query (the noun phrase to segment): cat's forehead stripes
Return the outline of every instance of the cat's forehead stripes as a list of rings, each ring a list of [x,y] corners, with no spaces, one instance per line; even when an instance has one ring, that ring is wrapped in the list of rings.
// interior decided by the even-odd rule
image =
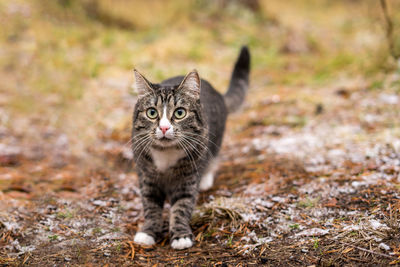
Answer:
[[[156,92],[157,98],[156,96],[155,103],[154,103],[157,107],[160,103],[170,103],[171,99],[174,99],[175,88],[173,87],[161,87],[163,88],[159,88]]]

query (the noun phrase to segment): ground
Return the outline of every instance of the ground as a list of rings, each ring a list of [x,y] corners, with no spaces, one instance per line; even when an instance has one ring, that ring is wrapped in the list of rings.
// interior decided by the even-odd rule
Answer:
[[[400,108],[400,70],[388,52],[383,21],[377,1],[293,1],[290,5],[281,1],[260,1],[258,8],[228,1],[208,2],[155,1],[150,4],[152,12],[159,14],[158,21],[150,20],[147,6],[141,2],[114,1],[112,5],[105,0],[94,6],[92,1],[55,1],[44,6],[38,1],[0,1],[2,25],[0,59],[2,85],[0,89],[0,265],[9,266],[137,266],[263,266],[370,266],[400,265]],[[209,191],[201,193],[191,222],[195,237],[195,246],[181,252],[170,249],[168,236],[153,247],[142,247],[133,243],[133,237],[142,221],[138,184],[130,147],[130,120],[136,96],[131,90],[133,66],[139,69],[151,80],[158,81],[171,75],[182,74],[195,68],[221,92],[225,92],[235,58],[242,43],[248,43],[252,54],[251,84],[244,107],[228,119],[216,182]],[[127,10],[136,10],[133,17]],[[170,208],[166,203],[165,216]]]

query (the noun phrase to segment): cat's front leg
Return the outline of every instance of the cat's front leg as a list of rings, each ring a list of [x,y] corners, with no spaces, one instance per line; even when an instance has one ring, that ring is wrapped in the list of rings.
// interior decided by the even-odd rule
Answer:
[[[151,245],[155,244],[157,236],[161,235],[163,223],[162,218],[162,211],[165,198],[164,194],[159,190],[152,186],[148,185],[144,184],[141,188],[142,199],[144,215],[145,222],[140,229],[141,230],[135,234],[134,242],[139,244],[146,245]]]
[[[172,248],[180,250],[181,249],[190,248],[193,244],[193,236],[192,231],[190,226],[190,222],[192,214],[196,199],[197,192],[193,192],[187,191],[186,193],[182,193],[175,197],[172,201],[172,206],[170,212],[170,217],[169,228],[171,244]]]

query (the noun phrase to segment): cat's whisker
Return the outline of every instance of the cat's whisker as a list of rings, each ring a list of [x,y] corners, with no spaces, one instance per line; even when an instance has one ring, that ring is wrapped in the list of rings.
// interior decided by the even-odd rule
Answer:
[[[190,147],[192,151],[196,153],[196,155],[200,157],[201,159],[202,154],[195,148],[197,147],[195,147],[186,140],[185,139],[181,139],[181,142],[185,144]]]
[[[132,137],[124,144],[121,146],[124,148],[128,146],[132,146],[134,139],[139,137],[142,136],[149,134],[147,133],[141,133],[139,134],[138,134]]]
[[[142,140],[148,137],[149,136],[151,136],[147,133],[143,133],[145,134],[141,134],[134,137],[132,137],[132,145],[136,145]]]
[[[202,142],[202,141],[186,135],[181,135],[183,134],[179,135],[179,137],[184,139],[196,149],[196,145],[202,147],[200,148],[204,148],[205,150],[209,151],[209,149],[206,144]],[[195,144],[192,144],[193,143]]]
[[[201,137],[201,138],[206,140],[216,146],[218,147],[220,147],[216,144],[211,140],[208,137],[200,135],[195,133],[184,131],[181,132],[188,135],[192,135],[194,137]]]
[[[151,136],[146,136],[144,137],[138,141],[138,144],[135,144],[135,146],[133,150],[133,154],[134,153],[143,146],[145,146],[147,142],[151,139]]]
[[[184,131],[182,132],[188,133],[194,135],[202,136],[202,135],[192,132]],[[211,132],[210,132],[207,133],[215,137],[217,136],[213,133]]]
[[[189,158],[189,161],[192,166],[193,167],[194,167],[198,176],[200,176],[198,170],[197,166],[194,159],[191,154],[187,147],[181,142],[183,140],[178,140],[178,143],[184,151]]]
[[[193,151],[197,153],[196,154],[201,158],[203,159],[205,158],[205,154],[204,156],[200,151],[199,152],[196,146],[194,144],[190,143],[190,141],[184,137],[183,136],[181,140],[192,148]],[[202,147],[201,148],[207,152],[209,152],[208,148],[204,145],[202,144],[198,144]]]
[[[182,136],[182,138],[183,138],[190,144],[195,148],[197,147],[190,142],[192,142],[204,149],[207,153],[209,153],[211,157],[214,157],[209,148],[202,142],[196,139],[186,136]]]
[[[133,150],[134,152],[135,148],[141,145],[143,141],[144,141],[149,138],[151,137],[149,136],[145,136],[139,139],[134,141],[132,145],[133,146]]]
[[[148,151],[147,149],[149,149],[151,145],[154,141],[152,140],[151,139],[148,143],[143,146],[143,148],[138,156],[138,159],[140,159],[140,157],[145,150]]]

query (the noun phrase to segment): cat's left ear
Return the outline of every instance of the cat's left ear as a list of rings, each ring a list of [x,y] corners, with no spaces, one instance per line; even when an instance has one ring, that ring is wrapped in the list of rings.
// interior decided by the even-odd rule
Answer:
[[[178,90],[182,90],[186,93],[192,94],[194,96],[199,97],[200,95],[200,87],[201,89],[200,82],[200,78],[196,70],[193,70],[185,76],[178,88]]]
[[[134,70],[135,80],[135,84],[136,90],[140,98],[140,96],[142,96],[146,95],[146,94],[154,92],[150,82],[141,74],[135,69]]]

